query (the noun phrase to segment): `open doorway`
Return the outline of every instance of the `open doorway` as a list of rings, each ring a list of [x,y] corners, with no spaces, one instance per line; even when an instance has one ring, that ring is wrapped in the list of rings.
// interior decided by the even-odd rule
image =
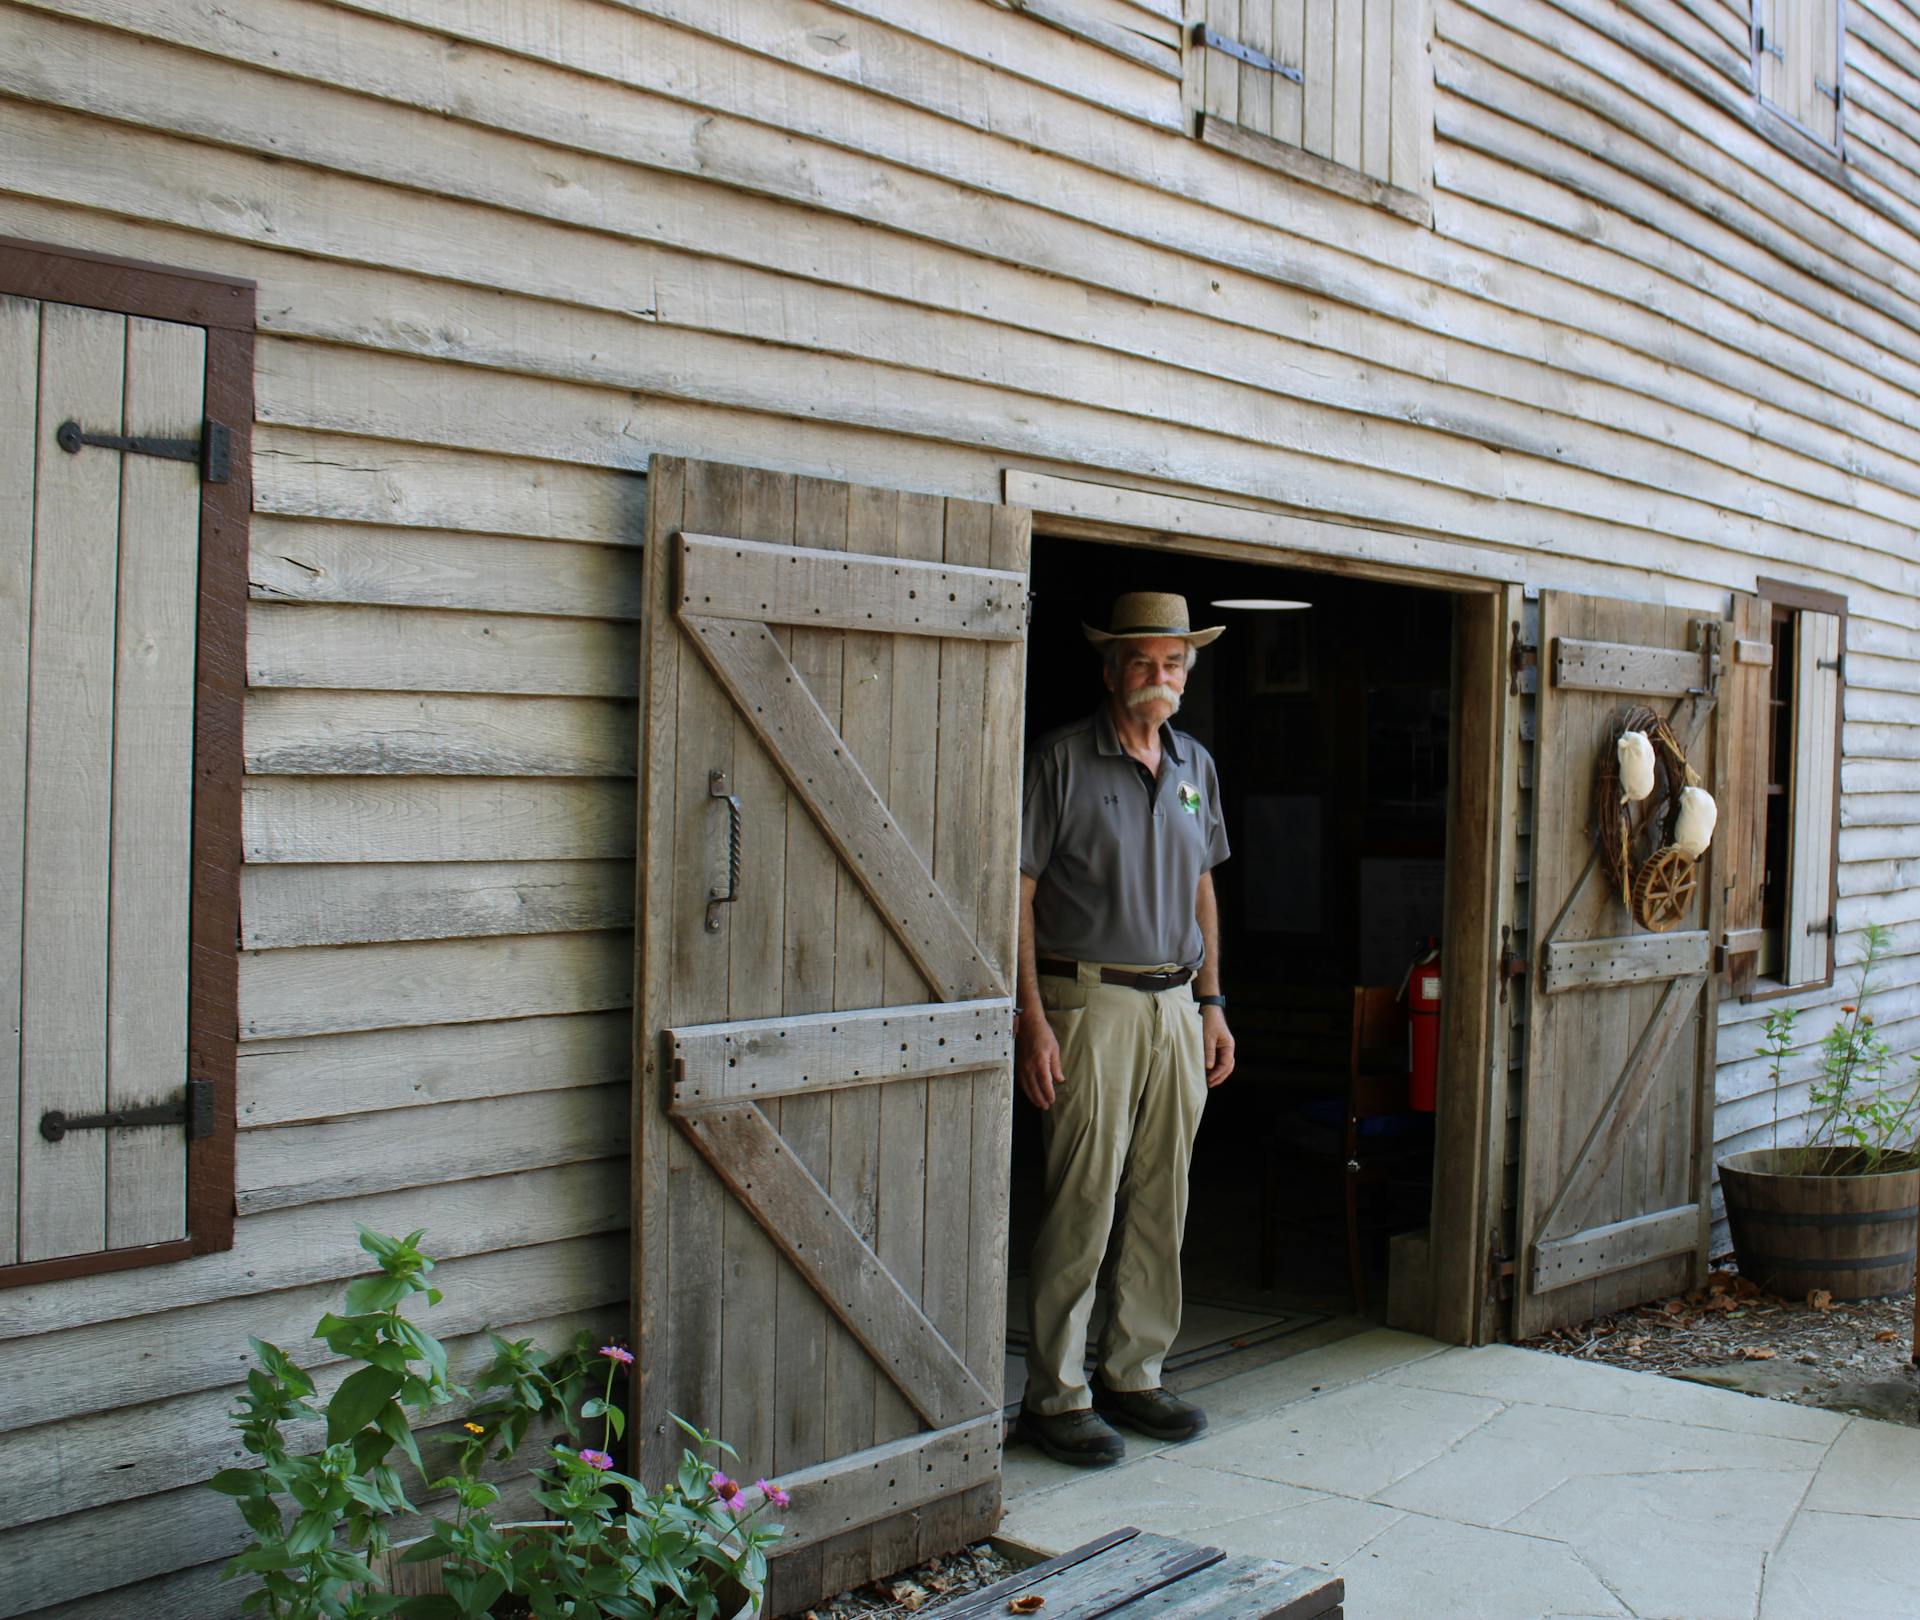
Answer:
[[[1433,1095],[1410,1063],[1410,1004],[1421,985],[1408,972],[1443,937],[1455,691],[1456,598],[1447,592],[1337,574],[1079,540],[1043,538],[1034,546],[1026,719],[1028,743],[1085,715],[1103,699],[1097,658],[1080,624],[1102,624],[1117,592],[1160,589],[1186,595],[1196,624],[1226,624],[1228,633],[1200,655],[1176,721],[1216,755],[1233,855],[1216,873],[1230,1023],[1239,1046],[1235,1076],[1210,1096],[1195,1148],[1184,1262],[1187,1311],[1169,1371],[1184,1371],[1349,1314],[1421,1325],[1435,1165]],[[1040,1206],[1040,1117],[1023,1102],[1015,1109],[1008,1400],[1019,1399],[1026,1320],[1026,1264]],[[1353,1034],[1360,991],[1374,994],[1356,1083]],[[1210,607],[1246,601],[1305,603],[1301,608]],[[1357,1101],[1363,1114],[1353,1151],[1348,1122]]]

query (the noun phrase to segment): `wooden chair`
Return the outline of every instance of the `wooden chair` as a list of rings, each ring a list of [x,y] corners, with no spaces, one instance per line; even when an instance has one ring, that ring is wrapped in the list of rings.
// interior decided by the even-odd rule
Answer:
[[[1280,1156],[1315,1161],[1340,1175],[1350,1288],[1356,1312],[1365,1313],[1369,1296],[1362,1213],[1362,1189],[1410,1177],[1416,1167],[1430,1172],[1432,1144],[1425,1120],[1410,1109],[1406,1007],[1393,986],[1355,986],[1351,994],[1343,1104],[1334,1130],[1311,1119],[1311,1105],[1281,1127],[1289,1136],[1275,1144]],[[1277,1274],[1276,1226],[1285,1218],[1278,1207],[1278,1177],[1268,1169],[1262,1239],[1262,1284],[1272,1288]]]

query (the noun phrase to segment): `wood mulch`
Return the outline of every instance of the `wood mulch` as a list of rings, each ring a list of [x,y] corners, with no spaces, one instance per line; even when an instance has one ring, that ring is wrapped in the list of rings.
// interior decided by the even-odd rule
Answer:
[[[874,1584],[851,1591],[806,1611],[805,1620],[889,1620],[936,1611],[940,1606],[964,1594],[987,1587],[1013,1573],[1018,1565],[992,1545],[984,1542],[932,1560],[913,1569]]]
[[[1690,1293],[1607,1315],[1521,1342],[1526,1347],[1633,1370],[1658,1372],[1800,1404],[1869,1415],[1920,1426],[1920,1371],[1911,1362],[1914,1325],[1912,1294],[1856,1303],[1836,1303],[1820,1292],[1794,1302],[1763,1293],[1729,1267],[1713,1272],[1704,1286]]]

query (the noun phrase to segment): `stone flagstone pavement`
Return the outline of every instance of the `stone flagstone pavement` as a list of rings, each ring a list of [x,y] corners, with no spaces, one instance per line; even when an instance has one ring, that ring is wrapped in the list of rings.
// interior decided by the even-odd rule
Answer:
[[[1006,1452],[1007,1536],[1056,1552],[1125,1523],[1252,1555],[1323,1567],[1346,1577],[1348,1620],[1615,1620],[1911,1620],[1920,1614],[1920,1431],[1505,1346],[1462,1349],[1378,1329],[1188,1392],[1209,1410],[1211,1432],[1189,1444],[1165,1447],[1131,1434],[1125,1463],[1100,1471],[1070,1469],[1017,1442]]]

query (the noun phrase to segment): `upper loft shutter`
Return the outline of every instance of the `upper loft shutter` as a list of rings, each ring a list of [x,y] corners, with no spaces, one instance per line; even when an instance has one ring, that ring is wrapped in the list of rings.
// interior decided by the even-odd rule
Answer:
[[[1838,146],[1841,52],[1838,0],[1755,0],[1753,15],[1758,92],[1761,99],[1825,145]]]
[[[97,437],[197,441],[202,432],[207,333],[193,326],[32,299],[0,299],[0,381],[28,424],[0,445],[34,499],[30,522],[0,536],[9,586],[0,604],[30,620],[5,637],[18,678],[0,684],[0,722],[8,759],[0,819],[10,830],[0,851],[0,916],[7,928],[3,993],[20,1009],[19,1035],[0,1067],[0,1133],[0,1265],[18,1265],[167,1243],[187,1237],[188,1043],[195,678],[201,471],[192,461],[86,442]],[[141,1120],[109,1129],[108,1119],[132,1112]]]
[[[1724,987],[1729,995],[1746,995],[1754,985],[1764,939],[1763,912],[1765,883],[1766,781],[1772,675],[1771,604],[1757,595],[1735,593],[1721,678],[1721,750],[1717,779],[1722,783],[1714,864],[1724,903],[1721,943]]]
[[[1831,613],[1803,609],[1797,616],[1791,792],[1793,803],[1790,838],[1788,902],[1784,922],[1784,982],[1790,986],[1820,982],[1832,975],[1835,896],[1834,848],[1837,824],[1841,670],[1840,618]]]
[[[1370,0],[1337,6],[1334,0],[1195,0],[1188,58],[1190,102],[1201,115],[1201,136],[1210,143],[1320,185],[1407,212],[1430,188],[1433,155],[1432,0]],[[1380,185],[1355,189],[1360,174]]]

